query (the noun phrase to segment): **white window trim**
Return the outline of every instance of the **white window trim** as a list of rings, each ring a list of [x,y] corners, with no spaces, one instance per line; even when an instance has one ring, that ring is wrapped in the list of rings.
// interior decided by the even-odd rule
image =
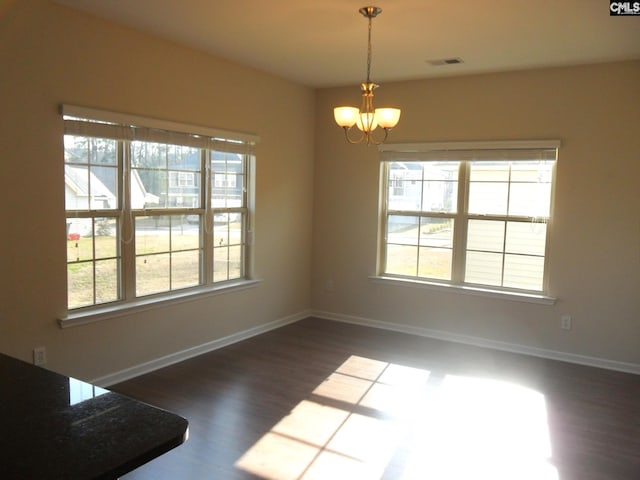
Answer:
[[[89,307],[72,311],[66,316],[58,319],[58,324],[61,329],[89,324],[103,320],[115,318],[188,302],[198,299],[210,297],[226,293],[241,291],[257,287],[261,280],[253,279],[241,279],[213,285],[204,286],[164,293],[159,296],[142,297],[131,302],[107,304],[99,307]]]
[[[409,157],[415,156],[416,160],[420,160],[420,155],[433,152],[446,152],[451,151],[460,152],[477,150],[554,149],[559,149],[561,145],[560,139],[547,139],[543,140],[508,140],[486,141],[434,142],[400,143],[390,143],[378,145],[381,163],[393,161],[394,155],[400,153]],[[545,292],[514,291],[504,288],[495,288],[465,284],[441,282],[432,279],[422,278],[402,277],[381,273],[369,276],[370,281],[386,284],[397,285],[403,285],[450,293],[455,293],[547,305],[554,305],[558,298],[548,295],[548,275],[544,281]],[[385,244],[384,236],[386,191],[382,192],[386,187],[383,183],[384,175],[381,167],[379,180],[381,192],[379,200],[379,218],[378,251],[376,258],[376,272],[382,272],[381,254]],[[553,213],[556,182],[554,178],[551,194],[551,213]],[[553,215],[551,215],[548,226],[547,240],[550,235]],[[549,256],[545,254],[545,270],[548,269]]]
[[[399,285],[424,289],[431,290],[443,293],[455,293],[490,298],[552,306],[556,304],[557,298],[555,297],[546,295],[520,292],[515,292],[504,290],[495,290],[488,287],[484,288],[465,285],[458,285],[443,283],[438,283],[433,281],[381,275],[371,275],[368,280],[377,283],[391,285]]]
[[[107,122],[122,125],[134,125],[147,127],[149,128],[209,137],[231,139],[250,144],[257,144],[260,140],[259,136],[251,134],[225,130],[221,129],[188,124],[159,119],[84,107],[69,105],[61,105],[61,111],[62,115],[80,118],[85,118]]]
[[[417,152],[421,153],[433,151],[464,150],[474,150],[479,149],[483,150],[502,149],[531,149],[560,148],[562,142],[557,139],[547,139],[545,140],[515,140],[493,141],[471,141],[449,142],[431,142],[409,143],[388,143],[379,145],[377,149],[381,152]]]

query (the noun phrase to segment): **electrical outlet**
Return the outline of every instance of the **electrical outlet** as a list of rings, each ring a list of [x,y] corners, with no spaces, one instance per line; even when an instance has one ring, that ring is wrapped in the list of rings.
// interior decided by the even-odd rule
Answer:
[[[44,365],[47,363],[47,359],[46,348],[44,347],[36,347],[33,351],[33,361],[35,365],[39,366]]]
[[[334,283],[332,279],[327,279],[325,283],[325,289],[327,292],[331,292],[334,291]]]
[[[572,319],[571,315],[567,314],[565,314],[561,316],[561,328],[565,330],[571,330],[572,326]]]

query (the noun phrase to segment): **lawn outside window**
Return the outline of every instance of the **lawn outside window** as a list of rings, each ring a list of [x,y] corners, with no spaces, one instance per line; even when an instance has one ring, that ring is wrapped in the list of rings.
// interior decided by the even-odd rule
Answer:
[[[559,141],[468,142],[409,144],[387,144],[381,146],[381,203],[378,278],[402,280],[488,292],[546,297],[549,293],[548,257],[555,168]]]
[[[68,305],[69,316],[135,306],[203,293],[208,288],[219,292],[226,284],[234,288],[251,277],[250,259],[251,215],[253,198],[251,176],[254,160],[255,136],[64,105],[62,110],[64,121],[65,179]]]

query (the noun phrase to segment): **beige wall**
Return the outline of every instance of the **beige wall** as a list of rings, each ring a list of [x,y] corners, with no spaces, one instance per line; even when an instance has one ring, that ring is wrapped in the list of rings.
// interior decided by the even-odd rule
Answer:
[[[392,133],[392,142],[560,138],[563,143],[559,156],[555,218],[551,248],[551,293],[559,298],[555,306],[533,305],[370,283],[368,276],[375,273],[378,167],[376,148],[346,145],[332,118],[333,105],[358,102],[358,86],[320,90],[316,94],[310,89],[40,0],[4,2],[0,10],[0,193],[3,205],[0,244],[0,351],[28,360],[34,347],[46,345],[51,369],[91,380],[242,331],[312,309],[569,353],[640,364],[640,134],[640,62],[384,84],[377,92],[377,104],[396,103],[403,108],[401,123]],[[66,307],[62,125],[57,109],[62,102],[193,124],[254,133],[262,138],[258,148],[255,273],[262,281],[257,288],[62,330],[55,323]],[[561,331],[558,322],[562,313],[574,315],[574,330]],[[326,279],[334,282],[333,292],[324,290]]]
[[[0,153],[2,214],[0,294],[0,351],[28,360],[35,345],[47,346],[50,369],[85,378],[95,378],[307,310],[310,304],[314,96],[313,90],[94,18],[46,1],[3,2],[0,12]],[[256,234],[255,273],[263,282],[252,289],[63,330],[55,322],[66,309],[62,121],[57,111],[61,103],[99,108],[155,118],[257,134],[262,139],[257,150]]]
[[[379,166],[376,147],[347,145],[332,118],[332,106],[359,103],[358,87],[319,90],[316,106],[316,142],[312,308],[317,310],[502,342],[640,365],[640,61],[580,67],[551,69],[385,84],[377,91],[376,106],[396,104],[402,107],[402,119],[391,135],[392,142],[480,140],[560,139],[555,211],[550,249],[551,294],[558,298],[556,306],[545,306],[374,283],[366,277],[375,273]],[[573,330],[560,330],[560,317],[564,312],[573,315]],[[335,284],[332,292],[325,290],[325,282],[330,279]]]

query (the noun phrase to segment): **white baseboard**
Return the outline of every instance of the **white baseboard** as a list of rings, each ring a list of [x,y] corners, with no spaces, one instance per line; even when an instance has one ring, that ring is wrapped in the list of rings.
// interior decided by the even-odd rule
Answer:
[[[387,322],[361,317],[324,311],[306,310],[295,314],[193,347],[91,380],[89,382],[100,386],[107,387],[153,371],[241,341],[270,331],[312,316],[318,318],[382,329],[458,343],[533,356],[583,365],[625,372],[640,375],[640,364],[620,362],[596,357],[592,357],[498,341],[484,338],[457,334],[444,331]]]
[[[298,321],[311,316],[311,311],[308,310],[239,332],[184,350],[165,356],[116,372],[91,380],[90,383],[104,387],[107,387],[153,371],[212,351],[241,341],[267,332]]]
[[[475,346],[522,354],[549,359],[618,371],[640,375],[640,364],[620,362],[597,357],[593,357],[534,347],[493,340],[485,338],[464,335],[426,328],[380,321],[366,318],[323,311],[311,311],[314,317],[393,331]]]

